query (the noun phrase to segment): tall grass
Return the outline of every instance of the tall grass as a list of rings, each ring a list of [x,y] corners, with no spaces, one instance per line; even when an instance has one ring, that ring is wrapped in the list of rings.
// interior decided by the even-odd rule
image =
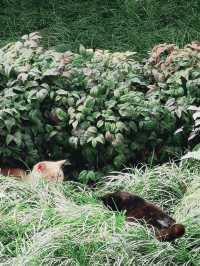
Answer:
[[[171,164],[154,168],[132,169],[127,173],[114,175],[104,183],[98,184],[96,189],[92,190],[79,184],[67,181],[64,185],[53,185],[42,183],[33,186],[8,178],[0,177],[0,265],[4,266],[11,265],[35,266],[50,265],[138,265],[200,265],[200,240],[200,231],[199,226],[181,214],[183,210],[181,206],[187,196],[189,184],[198,178],[199,170],[195,168],[189,170],[187,166],[178,166]],[[108,191],[119,189],[135,192],[160,205],[186,225],[186,235],[173,243],[162,243],[155,239],[153,232],[145,225],[138,223],[127,223],[123,214],[112,212],[106,209],[97,198]],[[199,194],[195,196],[199,198]]]
[[[161,42],[173,42],[183,45],[193,40],[200,39],[200,35],[199,31],[200,25],[200,20],[199,16],[200,8],[199,1],[175,0],[162,1],[152,0],[118,0],[113,1],[103,0],[83,0],[44,0],[46,1],[34,0],[25,1],[21,0],[1,0],[0,7],[0,43],[2,45],[11,40],[16,40],[25,33],[36,31],[40,31],[44,38],[44,44],[47,46],[55,46],[59,50],[71,50],[76,51],[81,43],[88,47],[100,48],[124,51],[125,50],[133,50],[137,51],[142,55],[153,46]]]

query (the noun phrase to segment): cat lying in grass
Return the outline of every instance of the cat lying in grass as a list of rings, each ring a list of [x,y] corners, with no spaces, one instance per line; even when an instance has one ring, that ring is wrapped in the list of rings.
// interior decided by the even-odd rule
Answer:
[[[19,168],[0,168],[0,174],[6,176],[12,176],[22,180],[29,181],[30,179],[30,181],[37,177],[41,177],[45,180],[52,182],[62,182],[64,179],[64,174],[62,170],[62,167],[66,160],[62,160],[58,161],[44,161],[40,162],[35,165],[34,166],[31,172],[29,172]]]
[[[105,206],[109,208],[114,211],[125,211],[126,216],[128,221],[133,221],[136,219],[143,219],[146,223],[154,228],[157,239],[161,241],[171,241],[182,236],[185,232],[185,227],[181,224],[176,224],[176,221],[163,211],[159,208],[153,204],[136,195],[126,192],[119,192],[121,191],[107,194],[101,198]]]

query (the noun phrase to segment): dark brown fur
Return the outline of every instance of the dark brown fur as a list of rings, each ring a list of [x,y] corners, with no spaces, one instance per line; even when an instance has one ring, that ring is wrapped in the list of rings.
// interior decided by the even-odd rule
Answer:
[[[101,198],[105,206],[109,208],[114,211],[125,211],[128,221],[132,221],[135,219],[142,219],[146,221],[150,225],[154,227],[156,234],[157,239],[161,241],[171,241],[177,238],[182,236],[186,230],[182,224],[176,224],[176,221],[163,211],[159,208],[153,204],[146,201],[142,198],[136,195],[126,192],[113,192],[115,193],[110,193],[106,195]]]

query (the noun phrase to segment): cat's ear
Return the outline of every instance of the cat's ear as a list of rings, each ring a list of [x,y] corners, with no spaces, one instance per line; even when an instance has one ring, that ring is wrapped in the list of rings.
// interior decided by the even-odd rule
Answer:
[[[36,169],[41,172],[43,172],[46,168],[46,164],[43,162],[41,162],[36,165]]]
[[[60,160],[55,163],[60,167],[61,167],[65,164],[66,160]]]

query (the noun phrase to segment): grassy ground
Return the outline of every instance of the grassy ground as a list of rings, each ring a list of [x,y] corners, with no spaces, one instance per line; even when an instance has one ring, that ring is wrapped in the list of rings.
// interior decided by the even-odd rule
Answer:
[[[88,47],[95,47],[116,50],[137,50],[142,56],[151,47],[161,42],[175,42],[181,45],[200,38],[199,27],[200,29],[200,19],[199,15],[200,9],[199,0],[188,1],[186,0],[163,0],[159,1],[155,0],[116,0],[112,1],[106,0],[47,0],[43,1],[37,0],[31,0],[27,1],[21,0],[1,0],[0,15],[0,44],[2,45],[11,40],[15,40],[25,33],[36,31],[40,31],[45,38],[44,41],[46,46],[55,46],[60,50],[65,50],[69,49],[74,51],[78,48],[80,43]]]
[[[173,164],[152,168],[134,169],[125,174],[118,173],[108,178],[93,191],[78,184],[68,182],[57,187],[44,184],[40,184],[35,187],[31,187],[27,184],[7,178],[0,177],[0,211],[1,215],[0,224],[1,231],[0,238],[0,265],[5,266],[19,265],[23,266],[62,265],[79,265],[83,266],[104,265],[154,265],[161,266],[179,265],[196,266],[200,265],[200,230],[198,224],[183,214],[186,207],[183,203],[187,200],[187,192],[190,183],[197,179],[200,171],[196,168],[191,170],[186,166],[178,167]],[[162,243],[157,241],[150,230],[144,225],[137,223],[131,225],[125,222],[123,214],[115,214],[104,207],[98,200],[98,196],[117,189],[123,189],[129,191],[133,191],[162,206],[186,226],[186,235],[173,243]],[[199,199],[199,192],[195,197]],[[196,216],[200,214],[198,209]]]

